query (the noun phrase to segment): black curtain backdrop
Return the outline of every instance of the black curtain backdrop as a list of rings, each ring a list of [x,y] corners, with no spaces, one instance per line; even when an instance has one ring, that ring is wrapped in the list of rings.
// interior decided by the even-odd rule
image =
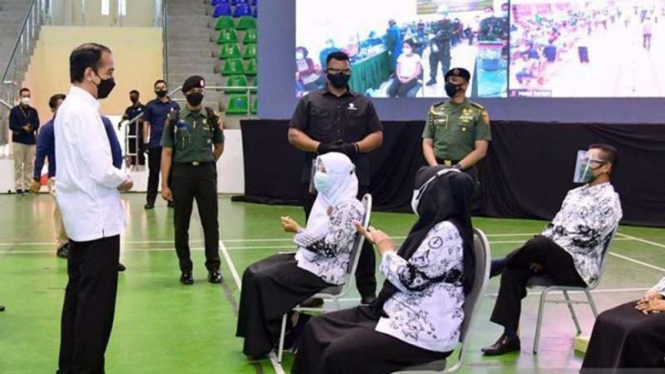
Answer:
[[[558,210],[566,192],[576,186],[572,181],[577,151],[583,149],[594,143],[607,143],[619,149],[619,161],[612,182],[621,196],[625,224],[665,227],[665,134],[665,126],[634,124],[577,124],[492,121],[492,140],[488,156],[479,166],[483,195],[482,215],[491,217],[551,219]],[[243,137],[245,177],[245,195],[234,200],[271,204],[298,204],[301,192],[300,179],[303,155],[289,144],[287,138],[288,120],[251,120],[241,122]],[[409,212],[415,174],[419,167],[426,164],[422,155],[421,138],[424,121],[398,122],[384,121],[384,145],[371,154],[371,174],[370,189],[374,198],[374,208],[380,211]]]

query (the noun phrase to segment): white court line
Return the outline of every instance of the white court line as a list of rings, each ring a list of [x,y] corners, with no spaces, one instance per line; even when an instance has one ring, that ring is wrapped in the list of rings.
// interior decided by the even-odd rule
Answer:
[[[240,292],[241,289],[241,281],[237,270],[229,255],[228,251],[222,240],[220,240],[219,245],[224,257],[231,272],[237,287]],[[277,360],[277,358],[274,352],[270,352],[269,356],[271,363],[276,373],[277,374],[286,374],[282,366]]]
[[[245,242],[249,243],[254,242],[279,242],[283,241],[288,242],[293,242],[292,238],[258,238],[254,239],[225,239],[225,243],[241,243]],[[10,242],[1,242],[0,247],[39,246],[55,246],[55,242],[18,242],[14,243]],[[148,240],[146,241],[123,241],[121,245],[142,244],[162,244],[173,243],[173,240]],[[486,235],[489,237],[503,237],[526,236],[537,235],[534,233],[518,233],[514,234],[494,234]],[[392,239],[405,239],[405,236],[393,236]],[[204,240],[192,240],[191,243],[202,243]]]
[[[626,256],[621,255],[611,252],[608,254],[622,259],[631,262],[656,270],[663,272],[665,272],[665,268],[655,266]]]
[[[658,247],[663,248],[665,248],[665,245],[661,244],[651,241],[632,236],[620,233],[617,233],[617,235],[623,237],[621,238],[637,241],[648,244]]]

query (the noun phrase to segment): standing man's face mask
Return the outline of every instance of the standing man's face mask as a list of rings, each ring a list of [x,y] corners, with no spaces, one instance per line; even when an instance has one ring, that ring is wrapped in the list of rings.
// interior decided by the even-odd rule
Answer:
[[[445,90],[448,97],[453,98],[461,88],[462,84],[455,84],[451,82],[447,82],[445,85]]]
[[[114,88],[116,84],[114,79],[113,77],[105,79],[102,79],[99,75],[97,76],[101,79],[100,80],[99,84],[96,84],[98,92],[97,97],[99,99],[104,99],[108,97]]]
[[[156,95],[160,98],[162,98],[166,96],[167,95],[167,91],[164,89],[159,89],[155,91]]]
[[[327,78],[334,87],[339,89],[347,87],[349,81],[351,77],[351,69],[345,69],[327,68]]]
[[[25,106],[29,106],[31,102],[31,101],[30,97],[23,97],[25,98],[21,98],[21,104]]]

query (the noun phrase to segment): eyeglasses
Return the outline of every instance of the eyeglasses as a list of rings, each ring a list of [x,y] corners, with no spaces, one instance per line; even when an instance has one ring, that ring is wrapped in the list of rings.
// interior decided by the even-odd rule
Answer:
[[[343,69],[331,68],[327,68],[326,71],[331,74],[339,74],[350,75],[352,71],[351,69]]]

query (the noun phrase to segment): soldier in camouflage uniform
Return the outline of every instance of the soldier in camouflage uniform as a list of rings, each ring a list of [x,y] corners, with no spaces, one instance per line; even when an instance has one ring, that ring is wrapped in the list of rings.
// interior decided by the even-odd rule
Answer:
[[[450,69],[451,59],[451,39],[453,35],[453,22],[449,19],[447,10],[442,12],[444,18],[433,25],[434,38],[431,39],[430,46],[429,66],[430,68],[430,79],[427,83],[427,87],[437,83],[437,74],[439,61],[441,63],[443,75]]]

